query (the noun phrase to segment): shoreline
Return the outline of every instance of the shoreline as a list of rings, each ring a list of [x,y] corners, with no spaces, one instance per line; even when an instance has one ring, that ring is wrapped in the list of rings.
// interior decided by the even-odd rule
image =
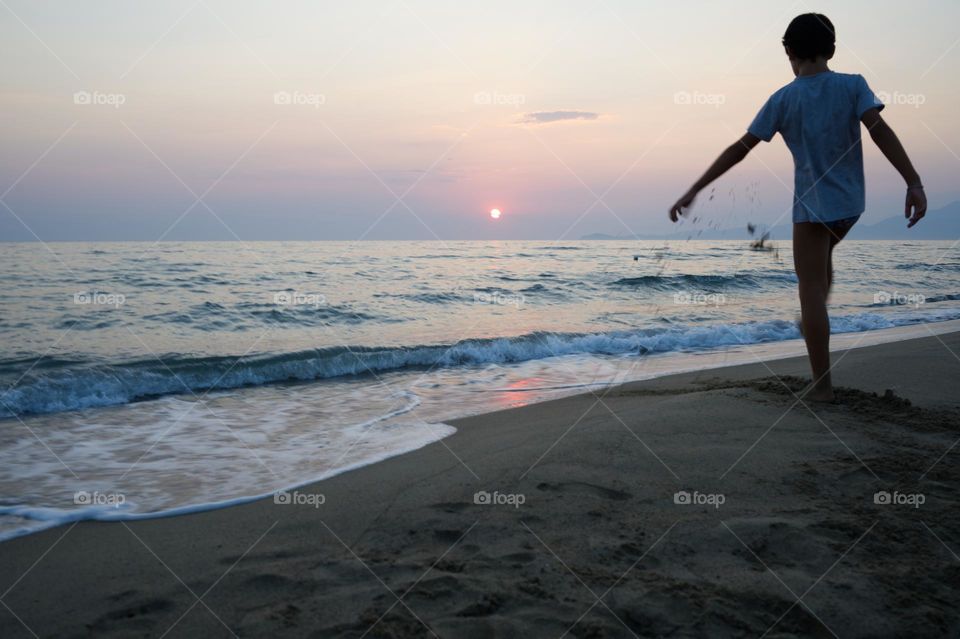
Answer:
[[[81,510],[65,511],[46,507],[24,506],[0,507],[0,513],[36,521],[49,521],[49,525],[12,530],[0,536],[0,543],[78,522],[133,522],[183,516],[234,507],[272,498],[277,493],[294,491],[345,473],[376,465],[395,457],[406,455],[450,437],[457,433],[452,423],[492,413],[481,412],[464,414],[432,424],[437,427],[453,426],[453,433],[406,450],[386,453],[374,460],[364,460],[331,470],[318,476],[255,495],[244,495],[219,501],[188,504],[154,512],[121,512],[102,509],[85,513]],[[721,370],[753,362],[770,362],[804,356],[805,348],[801,339],[795,339],[712,349],[689,353],[675,352],[654,354],[649,358],[667,366],[664,371],[643,375],[624,381],[572,387],[547,398],[539,397],[523,407],[580,395],[586,396],[621,386],[673,376]],[[960,331],[960,319],[929,323],[917,324],[853,333],[841,333],[831,336],[831,352],[897,342]],[[738,349],[746,350],[739,358],[734,355]]]
[[[890,636],[920,627],[939,634],[960,628],[948,585],[959,575],[948,551],[960,528],[951,497],[960,485],[960,462],[950,452],[960,429],[956,390],[960,332],[850,349],[834,356],[836,381],[845,403],[835,406],[799,407],[788,392],[807,371],[805,358],[789,358],[668,376],[452,421],[458,432],[423,448],[301,487],[303,496],[323,495],[323,504],[277,504],[268,499],[194,514],[129,522],[79,522],[0,542],[4,597],[0,625],[4,636],[64,634],[159,635],[172,626],[171,636],[259,634],[282,630],[338,636],[428,634],[468,636],[511,635],[528,628],[555,637],[572,627],[577,635],[761,633],[773,623],[781,633]],[[871,498],[880,487],[924,494],[924,510],[878,506]],[[723,505],[673,503],[678,491],[725,497]],[[898,553],[896,562],[877,559],[885,550]],[[795,600],[813,584],[818,587],[802,604]],[[484,491],[493,503],[474,503]]]
[[[144,521],[189,515],[239,506],[271,498],[279,492],[289,492],[414,452],[456,434],[455,422],[489,414],[490,411],[464,414],[432,424],[436,427],[454,427],[453,432],[437,440],[427,442],[410,449],[387,453],[373,460],[365,460],[329,471],[319,476],[283,486],[277,489],[253,495],[244,495],[219,501],[190,504],[155,512],[120,512],[101,509],[95,512],[63,511],[46,507],[24,506],[0,507],[4,515],[19,516],[34,521],[49,521],[49,525],[12,530],[0,536],[0,545],[10,540],[81,522],[123,522]],[[739,347],[725,347],[690,353],[673,352],[654,354],[649,358],[668,365],[665,370],[623,381],[570,388],[551,397],[540,397],[521,406],[529,406],[580,395],[586,396],[621,386],[673,376],[721,370],[753,362],[770,362],[797,357],[804,357],[805,347],[800,339],[746,345]],[[831,352],[836,353],[845,350],[898,342],[924,337],[960,332],[960,320],[947,320],[939,322],[900,326],[857,333],[841,333],[831,336]],[[730,357],[739,349],[746,349],[739,357]],[[689,361],[687,366],[676,364]]]

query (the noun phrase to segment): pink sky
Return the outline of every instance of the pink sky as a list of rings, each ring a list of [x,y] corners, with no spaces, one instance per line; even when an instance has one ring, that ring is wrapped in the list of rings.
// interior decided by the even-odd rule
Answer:
[[[303,2],[169,2],[146,7],[123,2],[40,4],[11,0],[0,11],[0,33],[9,61],[2,72],[2,196],[0,239],[211,239],[576,238],[587,233],[638,234],[667,232],[666,209],[724,146],[739,136],[767,95],[792,79],[779,39],[791,16],[812,8],[796,3],[491,2],[476,6],[439,2],[365,2],[341,6]],[[862,74],[890,103],[884,114],[900,135],[922,174],[934,208],[959,198],[960,130],[956,122],[960,5],[945,0],[918,7],[901,3],[878,10],[869,2],[826,2],[816,6],[837,24],[839,45],[833,68]],[[700,210],[728,224],[777,221],[790,204],[791,162],[782,141],[774,139],[717,184],[717,203]],[[867,139],[868,214],[876,221],[898,212],[903,194],[899,178]],[[505,213],[496,223],[487,214],[494,205]],[[748,191],[761,194],[752,207],[744,197]]]

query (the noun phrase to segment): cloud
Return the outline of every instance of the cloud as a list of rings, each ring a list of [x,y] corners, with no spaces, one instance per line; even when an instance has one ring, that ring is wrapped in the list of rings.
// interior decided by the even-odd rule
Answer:
[[[547,124],[561,121],[582,120],[595,120],[599,118],[600,114],[594,112],[578,111],[569,110],[567,111],[549,111],[531,112],[523,114],[520,121],[525,124]]]

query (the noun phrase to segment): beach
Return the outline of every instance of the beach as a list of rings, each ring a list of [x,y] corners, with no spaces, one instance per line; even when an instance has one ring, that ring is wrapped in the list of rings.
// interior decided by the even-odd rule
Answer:
[[[960,629],[955,585],[960,575],[960,517],[954,505],[958,474],[960,331],[834,353],[834,383],[840,388],[838,405],[808,405],[796,398],[808,369],[802,357],[664,377],[455,421],[456,434],[417,450],[270,498],[235,507],[144,521],[74,523],[0,543],[1,636],[237,636],[384,637],[855,636],[954,636]]]
[[[796,279],[790,246],[782,243],[779,256],[748,249],[741,241],[691,241],[676,243],[626,241],[384,242],[254,242],[240,252],[229,242],[165,242],[151,248],[147,260],[142,243],[65,243],[56,248],[64,263],[50,260],[28,243],[6,245],[0,255],[0,289],[10,292],[0,332],[0,541],[80,519],[133,519],[234,505],[410,452],[451,434],[450,421],[655,377],[805,354],[796,321]],[[835,348],[922,336],[960,322],[960,297],[955,286],[958,264],[949,241],[909,243],[847,241],[835,257],[839,275],[830,299]]]
[[[645,3],[254,2],[52,3],[0,0],[2,40],[16,59],[2,79],[6,141],[0,172],[0,638],[474,638],[960,637],[960,223],[958,90],[960,2],[933,0],[922,7],[829,1],[815,13],[791,3]],[[899,32],[924,35],[897,47]]]

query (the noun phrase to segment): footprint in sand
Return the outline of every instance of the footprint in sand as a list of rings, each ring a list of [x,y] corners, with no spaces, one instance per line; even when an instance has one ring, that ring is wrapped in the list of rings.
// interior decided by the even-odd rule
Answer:
[[[98,618],[89,628],[93,632],[110,630],[115,629],[115,622],[122,621],[146,621],[146,617],[169,611],[176,607],[172,600],[164,598],[152,598],[141,602],[110,611]]]
[[[468,508],[468,504],[464,502],[442,502],[440,503],[434,504],[430,507],[444,512],[454,514],[462,512]]]
[[[632,497],[631,493],[584,482],[564,482],[554,483],[542,482],[537,485],[537,489],[548,492],[589,494],[604,499],[619,501],[625,501]]]

